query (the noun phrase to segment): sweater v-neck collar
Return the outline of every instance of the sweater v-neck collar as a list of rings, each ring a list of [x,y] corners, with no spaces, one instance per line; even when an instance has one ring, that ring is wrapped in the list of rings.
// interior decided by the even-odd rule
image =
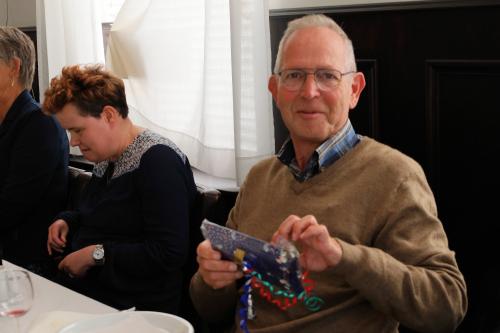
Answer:
[[[332,164],[327,167],[323,172],[319,173],[312,177],[302,182],[298,181],[289,170],[287,170],[291,188],[294,192],[294,193],[298,194],[322,183],[334,173],[341,169],[342,167],[352,159],[352,157],[360,153],[365,150],[367,145],[371,140],[367,137],[360,137],[359,143],[339,159]]]

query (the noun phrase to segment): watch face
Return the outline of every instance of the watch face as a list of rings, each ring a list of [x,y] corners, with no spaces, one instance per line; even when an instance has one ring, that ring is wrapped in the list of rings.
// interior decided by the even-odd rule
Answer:
[[[101,249],[96,249],[93,254],[93,258],[96,260],[99,260],[103,258],[104,256],[104,251]]]
[[[96,247],[93,252],[93,256],[94,260],[100,260],[104,258],[104,248],[103,250],[102,246],[96,246]]]

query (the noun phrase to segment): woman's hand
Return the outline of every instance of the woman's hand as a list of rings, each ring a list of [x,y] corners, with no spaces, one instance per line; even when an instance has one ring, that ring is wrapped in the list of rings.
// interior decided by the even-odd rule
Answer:
[[[49,255],[53,255],[53,251],[61,253],[63,252],[66,246],[67,242],[66,238],[69,231],[69,227],[67,223],[62,219],[58,219],[49,226],[48,233],[47,248]]]
[[[70,277],[83,277],[91,267],[95,265],[94,258],[93,260],[92,254],[95,248],[95,245],[90,245],[79,250],[71,253],[64,258],[58,265],[59,270],[66,272]]]

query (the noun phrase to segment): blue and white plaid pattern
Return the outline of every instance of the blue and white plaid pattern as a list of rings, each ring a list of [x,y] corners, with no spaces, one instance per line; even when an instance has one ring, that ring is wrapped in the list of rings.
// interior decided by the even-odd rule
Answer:
[[[308,162],[304,171],[301,171],[297,163],[293,146],[293,143],[290,138],[287,139],[281,148],[277,156],[280,161],[289,167],[290,170],[296,179],[301,182],[306,180],[321,172],[326,168],[331,165],[356,145],[360,141],[360,137],[355,132],[349,119],[348,120],[342,129],[335,135],[327,140],[316,149]]]

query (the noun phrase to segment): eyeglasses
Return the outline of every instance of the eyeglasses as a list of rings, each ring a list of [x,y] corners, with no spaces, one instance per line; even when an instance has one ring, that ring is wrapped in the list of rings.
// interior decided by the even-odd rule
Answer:
[[[338,86],[343,76],[346,75],[355,73],[355,71],[350,71],[342,73],[338,70],[332,69],[317,69],[313,71],[308,71],[301,69],[287,69],[289,70],[284,70],[278,73],[285,88],[291,91],[297,91],[301,89],[306,79],[307,75],[313,75],[318,88],[324,91],[332,90]]]

